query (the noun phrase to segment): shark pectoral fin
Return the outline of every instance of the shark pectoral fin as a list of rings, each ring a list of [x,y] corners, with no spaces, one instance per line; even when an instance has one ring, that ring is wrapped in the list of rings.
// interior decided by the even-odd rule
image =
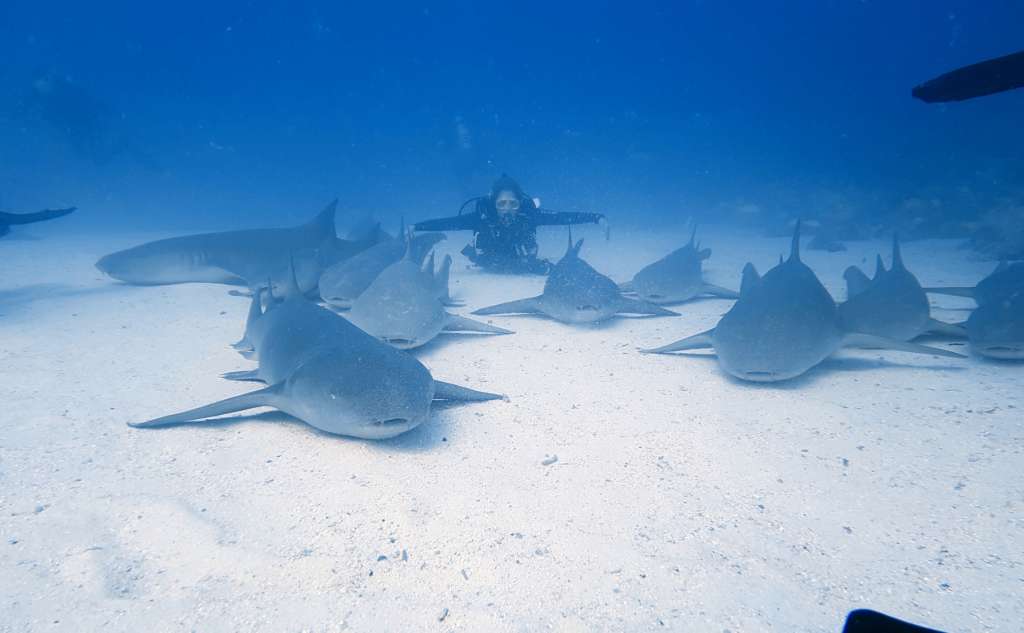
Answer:
[[[706,331],[677,341],[661,347],[649,349],[641,349],[641,353],[666,353],[696,349],[700,349],[713,348],[712,336],[714,332],[714,328]]]
[[[884,349],[940,356],[952,358],[966,358],[965,355],[943,349],[866,334],[858,333],[846,333],[842,340],[842,346],[875,349]]]
[[[967,337],[967,332],[963,324],[958,324],[948,323],[929,318],[927,325],[927,332],[932,333],[961,338]]]
[[[723,287],[707,283],[702,283],[702,290],[703,293],[724,298],[733,299],[739,299],[739,293]]]
[[[619,304],[617,312],[622,313],[657,316],[682,316],[678,313],[667,309],[650,302],[624,297],[620,297]]]
[[[472,314],[477,315],[511,314],[515,313],[528,314],[540,312],[538,301],[539,297],[533,297],[499,304],[498,304],[473,311]]]
[[[281,398],[283,382],[269,387],[245,394],[229,398],[197,408],[143,422],[133,423],[127,425],[137,428],[146,428],[188,423],[253,408],[267,406],[276,407]]]
[[[245,370],[243,371],[236,371],[223,373],[221,377],[228,380],[239,381],[250,381],[263,382],[263,380],[259,377],[258,370]]]
[[[485,401],[503,399],[503,395],[479,391],[449,383],[436,380],[434,381],[435,387],[434,400],[463,401]]]
[[[974,297],[974,287],[926,287],[922,289],[927,293],[934,294],[939,294],[972,298]]]
[[[515,332],[509,330],[457,315],[449,314],[448,320],[443,329],[446,331],[457,332],[474,332],[490,334],[511,334]]]

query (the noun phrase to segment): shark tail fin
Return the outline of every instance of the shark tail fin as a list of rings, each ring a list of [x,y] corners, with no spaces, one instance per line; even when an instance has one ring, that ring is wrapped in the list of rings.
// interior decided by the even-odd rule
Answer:
[[[930,318],[927,324],[927,332],[947,336],[961,338],[966,338],[968,335],[964,324],[959,324],[949,323]]]
[[[927,287],[923,288],[926,293],[935,294],[940,294],[952,296],[956,296],[970,298],[974,298],[975,288],[973,287]]]
[[[475,315],[519,314],[525,314],[536,313],[540,311],[539,307],[538,296],[524,299],[502,303],[479,309],[472,312]]]
[[[955,358],[966,358],[965,355],[947,350],[878,336],[860,333],[846,333],[843,338],[842,343],[843,347],[853,347],[871,349],[883,349]]]
[[[129,423],[129,427],[146,428],[188,423],[258,407],[268,406],[277,408],[282,398],[283,382],[269,387],[245,394],[229,398],[196,408],[143,422]]]
[[[871,281],[863,271],[858,266],[849,266],[844,273],[843,276],[847,284],[847,299],[851,298],[867,290],[870,285]]]
[[[713,348],[713,344],[712,337],[715,329],[711,329],[682,339],[661,347],[639,350],[643,353],[657,353],[661,354],[687,350]]]
[[[451,332],[474,332],[484,334],[493,334],[498,335],[509,334],[513,334],[513,331],[457,315],[450,314],[443,330]]]

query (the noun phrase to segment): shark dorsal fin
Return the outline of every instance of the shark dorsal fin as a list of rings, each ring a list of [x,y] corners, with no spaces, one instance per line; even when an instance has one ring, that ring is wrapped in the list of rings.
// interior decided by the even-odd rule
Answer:
[[[740,293],[741,297],[750,292],[753,287],[760,283],[761,278],[755,267],[752,263],[748,262],[743,269],[742,274]]]
[[[695,238],[697,230],[697,225],[695,222],[693,225],[689,242],[689,246],[699,249],[699,245],[695,247]]]
[[[886,271],[883,260],[881,255],[876,255],[876,269],[874,279],[880,278]]]
[[[286,299],[302,297],[303,294],[297,280],[294,255],[289,256],[289,267],[288,286],[286,294]]]
[[[902,258],[898,235],[898,233],[894,233],[893,240],[893,244],[891,268],[893,270],[905,270],[905,267]]]
[[[789,259],[788,261],[800,262],[800,238],[801,220],[798,219],[796,223],[791,243],[791,249]]]
[[[311,220],[304,225],[304,228],[324,237],[336,237],[335,216],[338,203],[336,198]]]
[[[267,301],[267,305],[266,312],[276,306],[276,298],[273,291],[273,283],[272,279],[268,278],[266,284]]]
[[[403,239],[405,244],[405,248],[403,256],[403,260],[414,261],[413,254],[413,247],[412,234],[411,230],[405,230],[403,220],[403,230],[400,235],[400,239]],[[422,262],[415,262],[419,265],[422,265]]]
[[[864,292],[870,285],[871,281],[864,273],[861,269],[856,266],[851,266],[846,269],[843,276],[847,283],[847,297],[848,299]]]

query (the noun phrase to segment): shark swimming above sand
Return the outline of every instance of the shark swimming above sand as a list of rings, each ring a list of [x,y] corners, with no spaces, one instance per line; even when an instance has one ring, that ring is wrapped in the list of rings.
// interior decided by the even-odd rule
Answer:
[[[790,379],[805,373],[843,346],[867,347],[959,358],[964,356],[949,351],[872,335],[847,331],[842,327],[835,302],[810,268],[799,259],[799,222],[793,236],[789,258],[760,277],[750,262],[744,268],[740,297],[714,328],[661,347],[642,351],[649,353],[664,353],[714,347],[720,366],[729,374],[743,381],[772,382]]]
[[[366,243],[337,239],[335,231],[335,216],[337,201],[333,201],[309,222],[290,228],[242,230],[191,235],[158,240],[104,256],[95,264],[98,269],[113,278],[133,285],[155,285],[197,282],[233,284],[253,286],[263,284],[270,278],[280,285],[287,276],[291,262],[295,259],[301,287],[305,293],[316,287],[322,269],[351,256],[370,246]]]

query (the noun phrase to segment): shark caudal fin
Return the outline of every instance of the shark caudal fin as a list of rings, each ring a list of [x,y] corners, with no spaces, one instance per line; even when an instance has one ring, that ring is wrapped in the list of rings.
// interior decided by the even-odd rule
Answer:
[[[492,334],[496,335],[513,334],[513,331],[457,315],[449,314],[447,321],[443,329],[448,332],[472,332],[484,334]]]
[[[881,349],[954,358],[967,358],[965,355],[947,350],[878,336],[860,333],[848,333],[843,336],[842,346],[869,349]]]
[[[528,314],[540,312],[539,301],[539,297],[532,297],[524,299],[502,303],[479,309],[472,312],[471,314],[478,315],[518,314]]]
[[[661,354],[688,350],[714,348],[712,338],[715,329],[711,329],[682,339],[661,347],[645,349],[640,349],[641,353],[656,353]]]
[[[966,338],[968,335],[965,325],[949,323],[937,320],[933,318],[929,318],[926,328],[926,332],[936,334],[960,338]]]
[[[503,395],[479,391],[442,381],[434,380],[435,389],[434,396],[434,400],[459,401],[486,401],[504,399]]]
[[[279,384],[245,394],[229,398],[203,406],[178,413],[137,423],[128,423],[128,425],[137,428],[148,428],[195,422],[205,419],[254,408],[267,406],[276,408],[282,397],[283,382]]]

